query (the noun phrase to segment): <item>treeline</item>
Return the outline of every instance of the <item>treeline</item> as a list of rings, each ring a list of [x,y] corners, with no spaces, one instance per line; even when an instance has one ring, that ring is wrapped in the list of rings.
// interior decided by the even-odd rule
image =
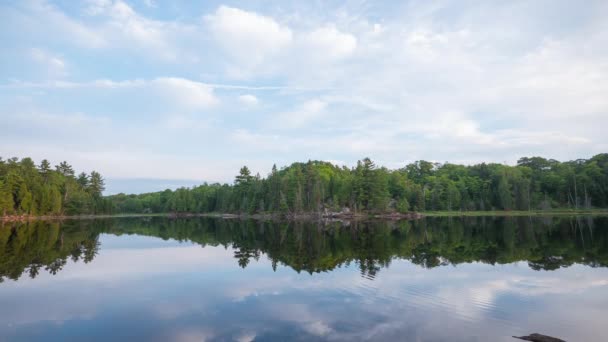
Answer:
[[[539,157],[521,158],[515,166],[492,163],[467,166],[447,163],[443,164],[419,161],[396,170],[378,167],[368,158],[359,161],[355,167],[340,167],[324,161],[310,161],[306,163],[295,163],[279,170],[274,165],[271,172],[266,178],[252,174],[246,166],[242,168],[232,184],[204,184],[200,186],[138,195],[121,194],[109,197],[114,213],[205,213],[210,212],[233,213],[278,213],[293,214],[309,212],[336,211],[348,210],[358,212],[393,212],[426,211],[549,210],[553,208],[587,209],[608,207],[608,154],[600,154],[591,158],[564,162]]]
[[[0,224],[0,283],[6,278],[15,280],[26,274],[34,279],[42,270],[55,275],[70,261],[88,263],[94,259],[100,249],[99,234],[152,236],[168,240],[189,241],[203,246],[221,246],[232,249],[236,264],[244,268],[265,254],[274,270],[280,265],[289,267],[298,272],[318,273],[349,265],[357,267],[363,276],[373,276],[396,260],[402,259],[427,268],[474,262],[506,264],[524,261],[534,270],[552,270],[577,264],[608,268],[608,221],[605,217],[576,217],[499,217],[433,218],[411,221],[352,221],[350,229],[343,229],[342,224],[335,222],[320,226],[316,222],[296,221],[268,222],[252,220],[188,219],[146,218],[125,218],[118,220],[74,220],[62,222],[38,221]]]
[[[98,172],[93,171],[89,174],[81,173],[77,176],[71,165],[66,162],[62,162],[53,168],[47,160],[43,160],[37,166],[31,158],[24,158],[20,160],[16,158],[6,160],[0,159],[0,216],[23,215],[43,216],[48,215],[71,215],[108,213],[112,211],[111,201],[101,196],[104,189],[104,180]]]
[[[246,166],[242,168],[232,184],[204,184],[196,187],[134,195],[121,194],[103,197],[104,180],[98,172],[76,174],[67,161],[53,167],[45,159],[38,166],[29,158],[0,160],[0,215],[66,215],[126,213],[278,213],[289,214],[347,211],[361,213],[375,213],[425,211],[549,210],[553,208],[586,209],[608,207],[608,154],[600,154],[591,158],[564,162],[539,157],[521,158],[515,166],[491,163],[483,163],[469,166],[418,161],[396,170],[378,167],[367,157],[351,168],[320,161],[293,164],[279,170],[275,165],[267,178],[252,174]]]

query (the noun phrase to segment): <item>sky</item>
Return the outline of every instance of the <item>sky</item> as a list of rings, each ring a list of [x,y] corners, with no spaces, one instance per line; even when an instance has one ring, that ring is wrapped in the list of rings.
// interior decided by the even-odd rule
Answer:
[[[417,160],[471,164],[484,161],[514,164],[519,157],[539,155],[560,160],[584,158],[608,151],[608,1],[592,0],[582,2],[554,0],[522,1],[221,1],[99,0],[87,1],[8,0],[0,3],[0,156],[69,161],[77,171],[98,170],[106,179],[109,193],[162,190],[166,186],[194,185],[203,181],[231,182],[242,164],[265,176],[274,164],[283,167],[295,161],[320,160],[351,166],[364,156],[392,169]]]

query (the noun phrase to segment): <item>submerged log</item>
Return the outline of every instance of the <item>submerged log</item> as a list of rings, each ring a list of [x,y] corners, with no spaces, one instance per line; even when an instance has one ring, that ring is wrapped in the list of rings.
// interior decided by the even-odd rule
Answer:
[[[528,341],[537,342],[565,342],[567,341],[561,339],[549,336],[536,333],[526,336],[516,337],[518,336],[512,336],[515,338]]]

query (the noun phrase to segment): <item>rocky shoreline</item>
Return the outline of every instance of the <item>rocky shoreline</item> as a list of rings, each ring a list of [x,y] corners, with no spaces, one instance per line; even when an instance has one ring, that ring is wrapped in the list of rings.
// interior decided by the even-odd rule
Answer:
[[[267,213],[245,214],[217,213],[206,213],[202,214],[194,213],[171,213],[166,216],[173,218],[198,217],[216,217],[226,219],[247,219],[270,220],[307,221],[316,220],[334,220],[338,221],[353,220],[379,219],[390,220],[410,220],[424,218],[423,214],[415,212],[405,213],[382,213],[378,214],[364,213],[340,212],[306,212],[302,213]]]
[[[44,215],[40,216],[32,215],[9,215],[0,217],[0,222],[18,222],[54,220],[86,219],[109,218],[132,217],[159,216],[167,216],[165,215],[148,215],[144,214],[120,215],[110,215],[104,214],[102,215]]]
[[[320,212],[288,213],[268,213],[246,214],[216,213],[175,213],[153,214],[89,215],[76,215],[72,216],[68,215],[45,215],[41,216],[27,215],[10,215],[0,217],[0,222],[22,222],[42,220],[62,220],[85,219],[110,218],[139,217],[164,217],[173,218],[216,217],[226,219],[246,219],[269,220],[308,221],[318,220],[321,221],[346,221],[371,219],[394,220],[413,220],[423,218],[423,214],[417,212],[399,213],[394,212],[382,213],[368,213],[352,212],[348,210],[337,212],[326,211]]]

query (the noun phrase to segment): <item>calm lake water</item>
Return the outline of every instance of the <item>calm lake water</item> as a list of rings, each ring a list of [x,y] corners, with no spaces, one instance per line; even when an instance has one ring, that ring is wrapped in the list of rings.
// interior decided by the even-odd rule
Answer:
[[[439,341],[517,341],[510,337],[538,332],[572,341],[608,341],[608,218],[485,218],[430,218],[413,222],[360,222],[355,224],[277,223],[199,218],[188,219],[138,218],[51,223],[7,224],[0,226],[0,341],[124,340],[171,341],[312,341],[316,340]]]

